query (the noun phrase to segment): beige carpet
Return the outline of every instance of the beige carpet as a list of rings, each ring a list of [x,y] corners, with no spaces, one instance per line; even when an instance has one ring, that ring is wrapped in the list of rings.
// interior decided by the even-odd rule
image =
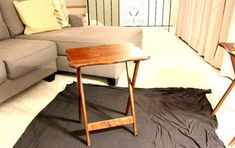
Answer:
[[[138,87],[192,87],[197,88],[212,89],[212,94],[208,96],[209,100],[213,107],[214,107],[225,91],[231,82],[231,80],[221,76],[218,71],[205,62],[191,49],[187,45],[181,41],[173,34],[158,28],[146,28],[144,31],[144,35],[143,48],[151,54],[151,59],[141,63],[136,85]],[[12,147],[24,131],[27,126],[40,110],[46,106],[57,94],[59,92],[65,88],[66,84],[71,83],[77,79],[73,76],[57,75],[56,80],[50,83],[42,81],[31,87],[25,91],[6,102],[0,106],[0,147],[8,148]],[[235,122],[235,111],[233,110],[235,105],[235,91],[233,91],[217,115],[219,126],[217,134],[224,142],[226,146],[235,134]],[[83,82],[106,85],[106,79],[90,77],[85,77]],[[123,73],[117,86],[126,86],[126,75]]]

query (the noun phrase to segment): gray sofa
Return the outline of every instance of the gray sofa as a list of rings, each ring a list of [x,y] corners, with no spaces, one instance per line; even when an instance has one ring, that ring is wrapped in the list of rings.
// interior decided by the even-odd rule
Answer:
[[[111,27],[98,27],[92,26],[84,27],[81,18],[72,14],[69,17],[72,27],[59,30],[35,34],[33,35],[27,36],[23,34],[24,27],[13,5],[12,0],[0,0],[0,103],[25,89],[35,83],[53,74],[57,71],[62,71],[75,73],[77,71],[69,67],[66,55],[66,49],[74,47],[94,46],[96,45],[118,43],[131,42],[141,48],[142,44],[142,30],[139,28]],[[124,70],[123,64],[114,64],[108,65],[93,66],[82,68],[82,73],[84,74],[110,78],[115,81]]]

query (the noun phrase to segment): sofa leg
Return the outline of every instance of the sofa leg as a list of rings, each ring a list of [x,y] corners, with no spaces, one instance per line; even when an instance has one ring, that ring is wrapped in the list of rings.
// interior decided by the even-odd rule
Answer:
[[[118,77],[117,79],[111,78],[107,78],[107,81],[109,86],[113,86],[117,85],[118,81]]]
[[[55,73],[52,74],[43,79],[44,81],[48,82],[52,82],[55,78]]]

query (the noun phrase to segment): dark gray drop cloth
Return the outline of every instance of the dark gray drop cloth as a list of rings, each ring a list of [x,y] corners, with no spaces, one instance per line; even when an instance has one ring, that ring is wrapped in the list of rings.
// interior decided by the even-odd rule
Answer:
[[[138,137],[132,135],[132,125],[91,132],[90,136],[91,140],[91,148],[224,148],[224,144],[218,137],[215,132],[217,125],[216,117],[211,117],[211,113],[212,109],[206,97],[206,93],[210,93],[210,90],[206,90],[189,88],[157,88],[147,89],[139,88],[134,90],[135,102],[137,117]],[[14,147],[17,148],[86,148],[85,140],[84,125],[78,122],[77,107],[77,103],[76,82],[67,86],[65,90],[58,94],[54,100],[36,116],[36,118],[32,121]],[[84,85],[89,122],[97,121],[119,117],[122,117],[126,106],[128,95],[128,89],[93,85]]]

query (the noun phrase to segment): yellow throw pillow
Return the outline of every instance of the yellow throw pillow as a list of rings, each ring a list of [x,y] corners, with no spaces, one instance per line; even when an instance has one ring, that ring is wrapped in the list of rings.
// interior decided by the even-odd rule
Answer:
[[[61,28],[57,21],[55,16],[54,15],[54,9],[53,4],[51,0],[22,0],[18,1],[16,0],[14,1],[13,2],[15,7],[22,21],[25,25],[26,26],[24,32],[24,34],[29,35],[36,33],[54,30],[61,29]]]
[[[64,0],[52,0],[54,7],[54,11],[55,11],[54,15],[56,16],[57,21],[60,25],[62,27],[70,27],[71,25],[69,24],[69,20],[67,8]]]

